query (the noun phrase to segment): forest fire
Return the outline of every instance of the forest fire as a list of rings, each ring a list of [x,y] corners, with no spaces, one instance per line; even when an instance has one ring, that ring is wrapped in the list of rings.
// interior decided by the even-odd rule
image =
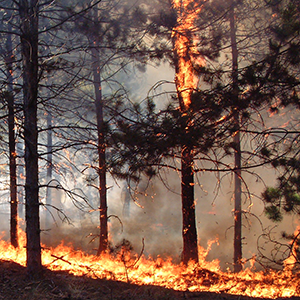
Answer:
[[[153,287],[184,295],[180,299],[195,298],[204,293],[215,294],[241,300],[247,297],[266,299],[300,297],[300,271],[294,264],[299,262],[299,229],[291,236],[285,232],[280,238],[294,241],[287,247],[276,240],[278,234],[262,221],[266,216],[275,221],[282,219],[281,213],[294,213],[298,218],[300,210],[299,161],[299,134],[298,127],[300,94],[299,69],[299,6],[297,1],[209,1],[205,0],[137,1],[59,1],[2,1],[1,88],[2,111],[1,120],[1,226],[10,233],[10,242],[0,237],[0,299],[106,299],[173,299],[172,297],[155,297],[150,291],[147,298],[137,298],[111,295],[117,290]],[[95,281],[92,293],[100,291],[98,282],[121,284],[117,289],[106,287],[107,297],[74,296],[66,289],[65,278],[70,281]],[[206,250],[198,244],[220,235],[220,251],[209,261],[210,244]],[[98,252],[84,252],[86,232],[91,232],[92,242],[99,237]],[[276,123],[268,119],[267,109],[279,111],[286,108],[286,116]],[[143,247],[140,254],[134,252],[127,238],[142,239]],[[129,210],[129,203],[136,198],[147,203],[142,211]],[[26,234],[17,227],[18,215],[26,217]],[[265,267],[263,257],[271,265],[284,265],[280,271]],[[255,202],[253,211],[242,209],[242,203]],[[122,183],[128,192],[128,202],[120,196]],[[260,258],[247,269],[250,257],[256,254]],[[62,237],[70,239],[71,243],[53,244]],[[171,68],[176,87],[168,88],[173,79],[168,79]],[[110,243],[115,239],[124,241],[112,249]],[[48,289],[54,297],[44,298],[43,289]],[[50,244],[40,246],[42,233]],[[55,229],[57,215],[64,225]],[[222,264],[231,260],[233,260],[226,272]],[[16,293],[14,297],[4,294],[3,289]],[[288,230],[292,229],[290,222],[282,225]],[[219,210],[210,208],[218,202]],[[174,100],[179,100],[179,108],[175,107]],[[54,284],[53,277],[63,282]],[[125,231],[115,237],[120,228]],[[289,128],[281,129],[289,121]],[[254,269],[260,262],[261,270]],[[249,225],[249,231],[241,231]]]
[[[229,272],[224,272],[220,270],[219,261],[215,260],[209,263],[205,259],[209,251],[199,247],[199,256],[200,262],[196,265],[191,263],[187,266],[180,265],[172,263],[172,258],[164,260],[160,258],[153,259],[149,258],[135,256],[124,248],[116,255],[103,255],[99,257],[87,254],[82,251],[74,250],[73,246],[66,246],[62,244],[54,248],[43,249],[42,256],[43,265],[49,269],[55,271],[66,271],[76,276],[87,276],[96,279],[102,279],[126,282],[139,285],[155,285],[179,291],[200,292],[208,291],[209,292],[220,293],[224,292],[231,294],[255,297],[272,298],[298,296],[300,295],[298,276],[290,271],[284,271],[280,272],[276,271],[254,272],[248,269],[236,274]],[[0,242],[0,259],[4,261],[11,261],[26,266],[25,235],[23,232],[20,239],[20,247],[16,249],[8,243],[2,240]]]

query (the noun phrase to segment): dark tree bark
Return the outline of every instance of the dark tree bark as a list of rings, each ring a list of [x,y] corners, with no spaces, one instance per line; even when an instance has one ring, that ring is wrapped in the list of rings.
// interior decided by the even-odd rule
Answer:
[[[188,146],[186,145],[182,147],[181,170],[181,176],[182,184],[181,182],[182,204],[182,219],[183,224],[182,228],[183,244],[183,249],[182,260],[185,265],[191,260],[198,262],[198,245],[197,240],[196,217],[195,212],[194,189],[194,182],[193,159],[193,150]]]
[[[181,147],[181,190],[182,212],[182,227],[183,247],[182,260],[185,265],[191,260],[198,262],[198,243],[196,223],[195,203],[194,196],[194,172],[193,167],[194,161],[193,150],[188,144],[183,144]],[[189,108],[184,101],[182,93],[178,90],[178,84],[176,83],[180,109],[184,115]],[[180,71],[178,66],[179,62],[176,53],[174,55],[174,61],[176,75]],[[188,120],[185,128],[188,132],[189,125]]]
[[[235,153],[234,155],[235,159],[235,170],[234,179],[235,187],[234,194],[235,200],[234,205],[234,271],[239,273],[242,269],[242,216],[241,193],[242,193],[241,186],[241,158],[240,137],[240,133],[241,132],[237,131],[234,137]],[[238,116],[235,118],[235,122],[239,125],[239,121]]]
[[[38,157],[37,144],[38,140],[37,121],[37,108],[38,86],[38,5],[38,0],[19,0],[19,8],[21,31],[21,46],[22,52],[23,74],[24,118],[25,159],[25,170],[26,174],[25,187],[26,215],[27,259],[27,271],[33,276],[37,274],[42,270],[41,257],[40,232],[39,204],[38,189]]]
[[[24,149],[23,151],[24,144],[18,141],[18,138],[17,141],[16,147],[17,151],[17,158],[18,156],[17,163],[17,179],[18,199],[18,214],[20,218],[24,219],[25,214],[24,191],[24,178],[25,180],[24,171]]]
[[[100,208],[99,206],[100,214],[100,237],[98,250],[96,255],[100,255],[107,251],[108,245],[108,230],[107,201],[106,174],[106,148],[104,126],[103,102],[101,82],[100,58],[99,53],[99,41],[97,37],[93,40],[93,45],[91,45],[92,57],[93,82],[94,86],[95,96],[95,103],[97,124],[97,128],[98,142],[97,141],[98,159],[99,159],[97,171],[99,178],[99,186]],[[95,17],[97,19],[97,13]]]
[[[12,78],[13,70],[13,59],[14,59],[12,43],[11,35],[7,33],[6,48],[7,54],[5,59],[7,74],[7,81],[8,91],[7,95],[8,111],[8,121],[9,143],[9,156],[10,178],[10,210],[11,214],[10,219],[10,237],[11,243],[14,247],[18,247],[18,212],[17,189],[17,178],[16,174],[17,170],[16,159],[16,149],[15,128],[15,124],[14,117],[15,119],[14,108],[13,81],[13,76]],[[10,25],[7,31],[11,30]]]
[[[236,129],[233,139],[235,149],[234,156],[234,166],[235,170],[234,177],[234,181],[235,185],[234,194],[235,200],[234,205],[234,271],[238,272],[242,270],[242,218],[241,195],[242,192],[241,187],[241,155],[240,134],[240,130],[239,112],[238,107],[235,107],[234,117],[234,121]],[[229,19],[230,17],[230,33],[231,39],[232,61],[232,85],[234,101],[237,105],[239,99],[238,90],[238,52],[236,38],[236,26],[235,22],[234,1],[232,1],[231,5]]]

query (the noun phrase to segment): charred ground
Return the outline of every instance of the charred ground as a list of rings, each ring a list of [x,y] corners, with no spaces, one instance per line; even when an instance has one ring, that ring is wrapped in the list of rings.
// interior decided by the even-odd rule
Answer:
[[[92,279],[86,276],[74,276],[66,272],[54,272],[46,269],[43,274],[38,280],[34,280],[28,276],[25,268],[17,263],[0,260],[0,299],[13,299],[23,300],[27,299],[34,300],[58,299],[83,300],[87,299],[94,300],[98,299],[109,300],[130,300],[136,300],[183,299],[198,299],[221,300],[237,300],[264,299],[230,295],[224,292],[219,293],[197,292],[182,292],[155,286],[147,285],[141,286],[117,281],[101,279]],[[293,297],[294,300],[300,300],[300,297]],[[288,298],[279,298],[282,300]]]

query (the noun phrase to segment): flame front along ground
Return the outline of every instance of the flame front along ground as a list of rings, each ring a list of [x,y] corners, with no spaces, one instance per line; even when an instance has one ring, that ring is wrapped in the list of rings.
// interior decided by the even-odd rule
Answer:
[[[205,259],[208,253],[206,249],[199,247],[199,265],[190,264],[186,267],[173,263],[171,258],[164,260],[160,258],[153,259],[142,257],[138,259],[129,252],[124,251],[118,255],[113,256],[107,255],[99,257],[95,255],[89,255],[81,251],[76,250],[70,246],[66,246],[62,244],[54,248],[42,249],[42,261],[44,266],[53,271],[63,270],[77,276],[85,275],[93,278],[97,278],[127,282],[139,285],[155,285],[173,289],[175,290],[197,292],[204,291],[220,293],[224,292],[232,294],[255,297],[271,298],[300,296],[299,289],[299,281],[295,275],[290,270],[279,272],[270,270],[266,273],[260,272],[254,272],[248,269],[238,274],[224,272],[220,271],[218,259],[208,263]],[[20,229],[20,247],[16,249],[7,242],[0,240],[0,259],[15,262],[25,266],[26,262],[25,234]]]

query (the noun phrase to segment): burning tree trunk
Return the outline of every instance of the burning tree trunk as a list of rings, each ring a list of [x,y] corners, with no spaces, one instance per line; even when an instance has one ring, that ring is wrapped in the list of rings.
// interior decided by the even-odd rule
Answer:
[[[10,221],[10,235],[11,243],[14,247],[18,247],[18,213],[17,190],[17,178],[16,174],[17,170],[16,157],[16,148],[15,129],[15,124],[14,117],[15,119],[14,108],[13,81],[12,72],[13,74],[13,61],[14,57],[13,53],[11,35],[7,34],[6,46],[7,54],[5,61],[6,65],[8,85],[7,101],[8,105],[8,121],[9,143],[9,156],[10,178],[10,208],[11,212]],[[10,25],[8,31],[12,30]]]
[[[235,170],[234,177],[235,188],[234,193],[235,200],[234,213],[234,271],[238,272],[242,270],[242,220],[241,197],[241,155],[240,134],[239,127],[240,129],[239,113],[238,108],[233,108],[236,110],[234,114],[234,124],[236,128],[236,131],[233,139],[235,150],[234,158],[235,160],[234,166]],[[234,7],[234,3],[232,0],[231,6],[229,18],[230,18],[230,33],[231,39],[232,61],[232,81],[233,101],[236,105],[239,99],[238,90],[238,54],[236,38],[236,29]]]
[[[38,0],[19,0],[19,6],[21,37],[22,60],[23,66],[23,85],[24,107],[24,128],[25,150],[25,170],[26,174],[25,187],[26,215],[27,259],[27,267],[29,274],[35,275],[40,272],[42,268],[41,259],[40,230],[39,208],[38,185],[38,157],[37,144],[38,140],[37,121],[37,108],[38,86],[38,10],[39,4]]]
[[[193,40],[193,34],[191,29],[199,11],[200,7],[191,0],[182,1],[174,0],[173,5],[177,12],[177,24],[173,31],[173,46],[174,62],[176,75],[175,80],[180,109],[183,115],[187,114],[190,108],[191,96],[194,90],[197,86],[197,80],[195,77],[193,63],[199,56],[199,54]],[[193,147],[186,143],[181,146],[181,179],[182,209],[183,225],[182,229],[183,243],[183,250],[182,261],[186,264],[191,260],[198,262],[198,247],[195,209],[194,192]],[[188,118],[184,127],[187,132],[190,125]]]

